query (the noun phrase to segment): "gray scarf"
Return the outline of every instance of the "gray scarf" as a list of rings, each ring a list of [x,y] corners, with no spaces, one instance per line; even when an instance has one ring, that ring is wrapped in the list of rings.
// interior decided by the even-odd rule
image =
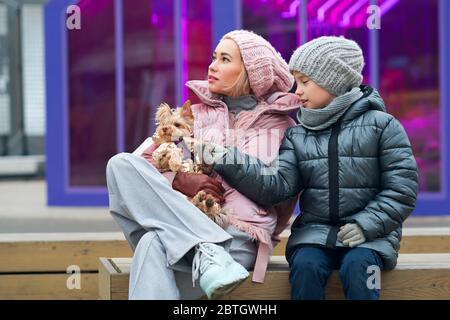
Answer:
[[[244,111],[252,110],[257,106],[258,102],[257,98],[253,95],[248,95],[244,96],[235,97],[223,96],[222,98],[223,102],[227,105],[229,111],[235,114],[236,116],[239,112]]]
[[[301,125],[308,129],[317,131],[322,130],[327,128],[336,122],[346,111],[352,104],[363,96],[363,94],[359,87],[354,87],[348,92],[335,98],[329,105],[321,109],[309,109],[302,107],[299,110],[297,114],[297,118]]]

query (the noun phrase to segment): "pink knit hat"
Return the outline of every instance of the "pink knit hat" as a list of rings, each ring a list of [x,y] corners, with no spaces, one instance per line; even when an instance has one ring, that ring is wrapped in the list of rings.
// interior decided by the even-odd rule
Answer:
[[[235,30],[224,35],[222,39],[230,39],[234,41],[240,49],[244,64],[248,74],[250,86],[255,96],[260,97],[277,91],[286,92],[290,90],[295,80],[289,71],[288,65],[275,48],[266,40],[253,32],[244,30]]]

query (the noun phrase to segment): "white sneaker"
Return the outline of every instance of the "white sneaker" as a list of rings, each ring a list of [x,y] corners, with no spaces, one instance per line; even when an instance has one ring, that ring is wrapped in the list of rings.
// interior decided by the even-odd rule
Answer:
[[[200,275],[200,286],[207,295],[209,300],[215,300],[232,291],[237,287],[249,276],[249,272],[241,265],[235,261],[227,251],[223,247],[210,243],[201,243],[196,246],[196,252],[194,257],[192,273],[193,277],[193,286]]]

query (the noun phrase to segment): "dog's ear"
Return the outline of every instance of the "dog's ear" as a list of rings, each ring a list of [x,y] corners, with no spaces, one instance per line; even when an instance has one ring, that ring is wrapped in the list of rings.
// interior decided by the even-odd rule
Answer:
[[[161,103],[156,113],[156,119],[155,119],[157,124],[163,124],[163,125],[167,123],[169,119],[172,115],[172,111],[169,105],[165,103]]]
[[[193,115],[191,107],[191,103],[190,100],[187,100],[183,105],[181,108],[181,115],[185,118],[191,120],[193,120]]]

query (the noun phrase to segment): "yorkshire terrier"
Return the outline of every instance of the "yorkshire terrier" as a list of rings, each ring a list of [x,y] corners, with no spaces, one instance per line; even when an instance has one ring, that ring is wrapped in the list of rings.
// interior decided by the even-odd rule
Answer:
[[[152,154],[153,159],[155,162],[157,167],[163,172],[169,171],[176,172],[194,172],[194,165],[191,159],[183,160],[183,151],[179,148],[172,142],[163,142]]]
[[[157,166],[161,171],[186,172],[192,172],[194,169],[193,161],[189,159],[184,161],[183,156],[183,152],[180,148],[176,146],[175,142],[180,142],[183,138],[192,136],[194,120],[189,100],[187,100],[182,107],[174,110],[166,103],[162,103],[158,109],[156,115],[156,121],[158,126],[152,138],[154,144],[160,146],[153,152],[152,156]]]
[[[152,138],[154,144],[158,144],[159,145],[163,143],[178,142],[184,137],[189,137],[193,135],[193,131],[194,119],[191,107],[191,103],[188,99],[181,108],[173,109],[167,104],[163,102],[158,109],[156,115],[156,121],[158,126]]]
[[[201,173],[209,175],[212,171],[212,166],[201,163],[195,163],[190,159],[184,159],[183,150],[175,144],[179,142],[185,143],[184,138],[192,137],[193,133],[194,119],[191,107],[191,103],[188,99],[181,108],[173,109],[167,104],[163,102],[158,109],[156,115],[157,127],[155,133],[152,138],[154,144],[159,145],[152,155],[154,161],[157,167],[162,171]],[[226,228],[229,220],[228,214],[220,205],[217,200],[211,195],[207,194],[203,191],[199,191],[190,201],[221,227]],[[190,152],[194,152],[192,144],[188,143],[186,145]]]
[[[208,194],[204,191],[200,191],[192,198],[191,202],[217,224],[225,230],[229,225],[229,216],[230,212],[221,207],[217,201],[212,195]]]

